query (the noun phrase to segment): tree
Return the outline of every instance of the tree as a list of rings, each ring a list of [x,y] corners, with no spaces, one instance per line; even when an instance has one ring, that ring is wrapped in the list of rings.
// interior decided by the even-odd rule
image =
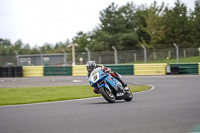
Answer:
[[[148,7],[146,5],[142,5],[138,7],[135,15],[136,24],[136,28],[134,29],[136,29],[136,33],[138,34],[139,41],[138,45],[139,43],[138,47],[142,47],[140,45],[142,44],[140,43],[145,44],[149,44],[150,40],[150,37],[147,32],[145,32],[142,28],[147,26],[145,18],[146,15],[147,17],[148,11]]]
[[[48,54],[52,53],[53,49],[53,45],[48,43],[45,43],[44,45],[40,47],[41,52],[47,54]]]
[[[17,49],[15,50],[19,50],[23,47],[23,43],[20,39],[16,41],[14,45],[14,47]]]
[[[5,47],[13,45],[11,44],[10,40],[6,39],[1,39],[0,37],[0,45],[1,45]]]
[[[184,48],[189,47],[191,47],[191,41],[192,37],[190,24],[189,23],[189,19],[187,15],[187,8],[184,3],[183,3],[179,0],[177,0],[175,3],[175,7],[171,9],[167,9],[165,14],[164,17],[165,27],[166,25],[165,43],[168,44],[168,47],[173,47],[173,43],[175,43],[180,47]]]
[[[190,22],[192,26],[192,31],[191,33],[193,37],[193,45],[191,46],[196,47],[200,47],[200,0],[196,0],[195,2],[195,6],[194,10],[191,14]]]
[[[85,33],[82,31],[76,33],[78,34],[72,39],[73,43],[74,43],[78,44],[78,48],[77,46],[76,51],[85,51],[85,49],[87,46],[88,44],[89,46],[90,40],[90,36],[86,33]]]
[[[112,46],[114,46],[118,49],[132,49],[136,47],[136,43],[138,42],[138,37],[135,31],[135,27],[136,27],[134,19],[136,9],[133,3],[127,3],[125,6],[119,7],[113,3],[111,3],[108,8],[107,8],[102,11],[100,11],[100,23],[93,32],[94,33],[92,37],[91,37],[93,40],[91,44],[92,45],[94,46],[93,49],[103,50],[108,49],[112,49]]]
[[[10,47],[12,47],[12,45],[10,41],[11,40],[5,39],[1,39],[0,37],[0,55],[9,55],[10,53],[9,54],[10,50]]]
[[[163,2],[161,6],[159,6],[158,7],[157,2],[154,1],[154,2],[150,7],[148,10],[148,12],[144,16],[146,24],[145,26],[143,25],[141,25],[141,29],[149,35],[150,39],[150,41],[146,43],[144,39],[142,43],[143,44],[147,46],[145,47],[152,48],[159,48],[164,47],[159,45],[159,44],[163,39],[165,36],[165,26],[163,22],[163,16],[165,12],[164,13],[165,6]]]
[[[56,53],[63,53],[63,49],[64,50],[67,52],[72,52],[68,50],[70,50],[69,46],[70,44],[70,40],[68,39],[64,42],[60,42],[56,43],[56,44],[53,49],[53,52]]]

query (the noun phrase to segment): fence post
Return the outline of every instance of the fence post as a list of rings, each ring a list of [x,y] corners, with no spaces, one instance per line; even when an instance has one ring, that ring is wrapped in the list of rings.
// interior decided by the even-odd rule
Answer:
[[[200,47],[198,48],[199,54],[200,57]]]
[[[76,65],[75,56],[75,46],[77,46],[79,45],[75,43],[71,43],[68,47],[72,47],[72,65]]]
[[[157,53],[153,52],[153,59],[155,62],[156,58],[156,54]]]
[[[40,52],[41,58],[41,65],[43,65],[43,55],[40,49],[38,51]]]
[[[88,61],[90,61],[90,50],[87,48],[84,49],[88,52]]]
[[[75,44],[72,44],[72,65],[76,65],[75,60]]]
[[[19,66],[19,55],[17,51],[15,51],[17,60],[17,66]]]
[[[176,51],[177,63],[179,63],[179,50],[178,46],[174,43],[173,42],[174,47],[175,45]]]
[[[171,57],[171,51],[168,51],[168,56],[170,60]]]
[[[99,63],[100,65],[102,61],[101,60],[101,56],[99,56]]]
[[[145,45],[140,45],[143,47],[144,51],[144,63],[148,62],[147,61],[147,59],[146,48],[143,46]]]
[[[134,53],[134,62],[138,61],[137,60],[137,55],[138,54]]]
[[[186,58],[186,50],[184,48],[183,52],[184,54],[184,58]]]
[[[66,65],[66,53],[64,49],[62,49],[62,50],[64,54],[63,63],[64,61],[65,67]]]
[[[116,64],[118,64],[117,51],[115,47],[113,45],[112,47],[114,51],[115,63]]]

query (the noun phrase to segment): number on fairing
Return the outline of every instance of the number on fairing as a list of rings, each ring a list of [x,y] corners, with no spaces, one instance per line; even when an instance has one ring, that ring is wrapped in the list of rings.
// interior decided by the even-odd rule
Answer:
[[[98,81],[99,77],[99,73],[95,74],[92,78],[94,83],[95,82]]]
[[[117,93],[117,96],[123,96],[125,94],[123,93],[119,92],[121,93]]]
[[[95,82],[97,79],[97,75],[96,75],[93,77]]]

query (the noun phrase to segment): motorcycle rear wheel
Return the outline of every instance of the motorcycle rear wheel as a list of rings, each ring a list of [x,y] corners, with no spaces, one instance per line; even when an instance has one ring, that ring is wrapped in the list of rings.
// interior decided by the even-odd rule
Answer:
[[[129,92],[125,94],[127,96],[123,99],[126,101],[131,101],[133,98],[133,94],[130,92],[132,91]]]
[[[101,87],[99,90],[102,95],[106,101],[107,100],[109,103],[114,103],[115,101],[116,100],[114,95],[112,91],[110,91],[104,87]]]

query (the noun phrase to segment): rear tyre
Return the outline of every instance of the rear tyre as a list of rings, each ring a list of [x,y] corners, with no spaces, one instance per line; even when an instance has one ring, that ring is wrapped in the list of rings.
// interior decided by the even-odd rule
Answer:
[[[133,99],[133,95],[130,90],[129,92],[127,92],[126,91],[124,100],[127,101],[131,101]]]
[[[112,91],[105,88],[106,87],[101,87],[99,90],[102,95],[104,98],[105,99],[110,103],[114,103],[115,101],[115,97]]]

